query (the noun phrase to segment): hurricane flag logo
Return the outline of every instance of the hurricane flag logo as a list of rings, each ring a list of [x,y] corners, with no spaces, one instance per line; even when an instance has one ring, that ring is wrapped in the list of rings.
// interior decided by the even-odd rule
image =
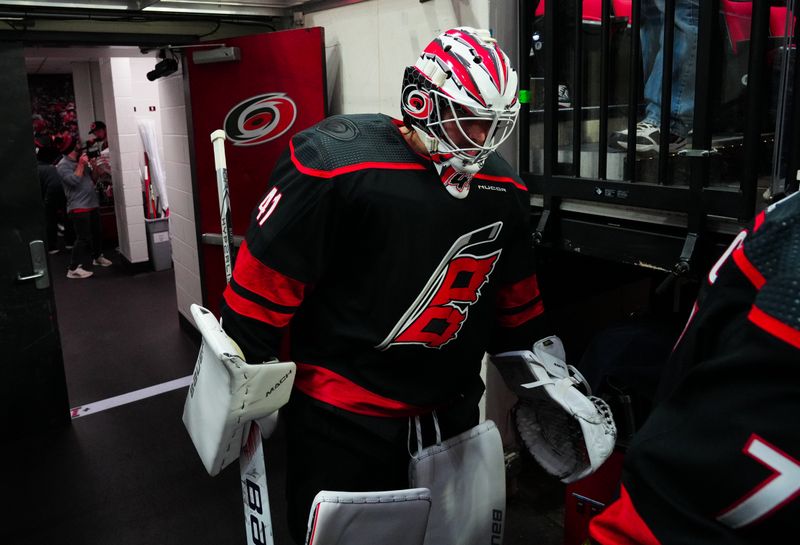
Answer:
[[[224,126],[227,138],[236,146],[252,146],[272,141],[287,132],[295,122],[297,115],[297,108],[295,102],[284,93],[268,93],[249,98],[241,102],[232,108],[226,116]]]
[[[424,120],[428,118],[431,112],[432,108],[431,100],[428,94],[421,92],[415,85],[408,85],[403,91],[403,108],[409,115],[415,118]]]

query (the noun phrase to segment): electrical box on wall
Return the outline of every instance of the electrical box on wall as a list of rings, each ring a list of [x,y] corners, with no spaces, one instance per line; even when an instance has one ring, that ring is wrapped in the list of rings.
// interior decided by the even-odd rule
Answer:
[[[239,47],[220,47],[213,49],[192,52],[192,60],[197,64],[204,64],[222,62],[237,61],[241,59]]]

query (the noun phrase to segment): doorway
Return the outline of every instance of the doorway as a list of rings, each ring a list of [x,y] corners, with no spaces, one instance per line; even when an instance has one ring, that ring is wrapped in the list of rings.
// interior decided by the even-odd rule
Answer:
[[[176,71],[152,81],[146,76],[158,62],[158,49],[144,54],[136,47],[93,46],[76,48],[26,47],[24,51],[36,144],[59,132],[68,131],[85,143],[96,138],[92,130],[98,122],[106,126],[107,146],[98,157],[89,160],[95,174],[105,164],[106,176],[92,176],[96,183],[103,230],[103,254],[114,263],[109,267],[93,266],[94,277],[83,279],[67,279],[65,273],[72,253],[68,218],[60,218],[58,236],[49,259],[62,345],[69,398],[73,417],[84,415],[79,407],[191,374],[193,358],[178,324],[178,293],[199,293],[199,273],[190,267],[197,259],[184,250],[195,247],[189,146],[181,62]],[[167,193],[178,197],[158,199],[159,204],[169,203],[160,213],[174,229],[166,244],[179,247],[171,263],[154,263],[146,216],[145,180],[156,165],[145,159],[143,140],[138,126],[144,119],[154,123],[161,170],[168,173]],[[139,346],[161,346],[175,354],[188,354],[188,359],[178,366],[174,358],[161,360],[151,348],[148,358],[138,352]]]

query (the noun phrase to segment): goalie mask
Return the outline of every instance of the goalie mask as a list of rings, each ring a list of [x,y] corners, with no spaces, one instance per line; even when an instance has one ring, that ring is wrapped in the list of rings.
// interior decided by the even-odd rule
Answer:
[[[403,81],[401,108],[405,125],[415,130],[428,150],[448,192],[456,198],[463,198],[467,196],[471,179],[482,167],[487,158],[511,133],[515,125],[520,105],[517,99],[517,76],[508,58],[487,31],[468,27],[458,27],[445,32],[429,43],[415,65],[406,68]]]

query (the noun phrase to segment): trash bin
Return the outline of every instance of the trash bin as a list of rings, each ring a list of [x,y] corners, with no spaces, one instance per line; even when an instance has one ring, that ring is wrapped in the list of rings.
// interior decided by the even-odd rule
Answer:
[[[168,269],[172,267],[171,246],[169,231],[169,221],[167,217],[151,219],[145,218],[145,223],[147,239],[147,245],[151,264],[155,271],[159,271]]]

